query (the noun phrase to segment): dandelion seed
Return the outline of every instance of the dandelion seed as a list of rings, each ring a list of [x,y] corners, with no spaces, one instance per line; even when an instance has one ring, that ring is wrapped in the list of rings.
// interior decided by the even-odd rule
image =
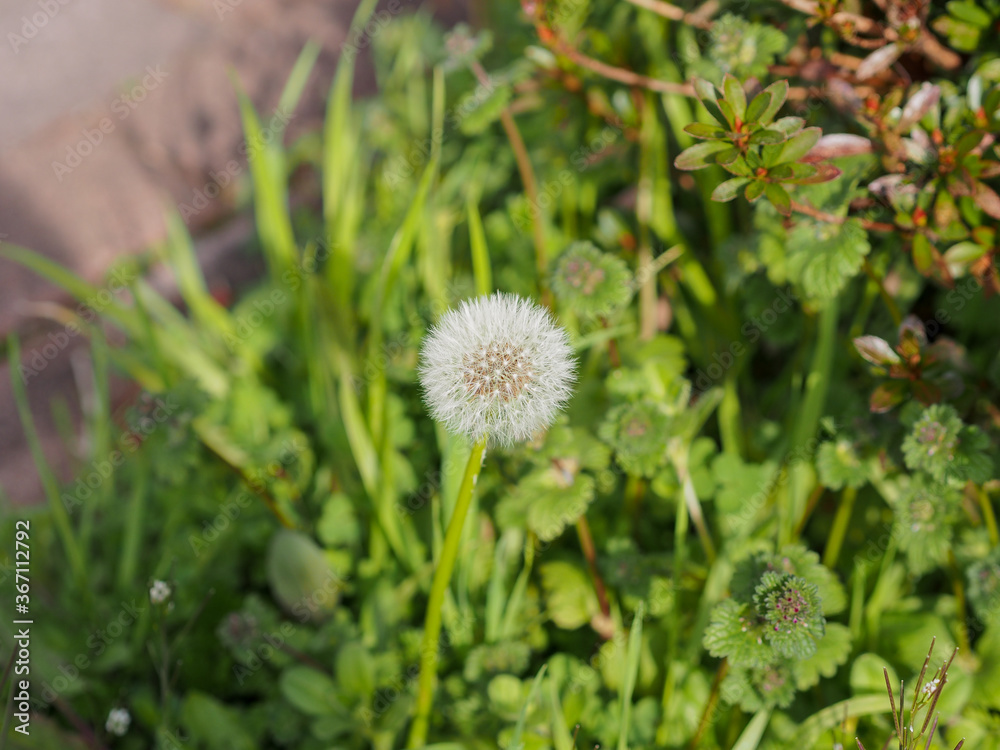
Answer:
[[[451,432],[463,434],[475,441],[485,438],[491,445],[507,445],[529,439],[535,433],[549,426],[570,397],[575,368],[567,335],[540,306],[511,294],[498,293],[465,302],[457,309],[447,312],[429,333],[421,352],[420,379],[431,414]]]

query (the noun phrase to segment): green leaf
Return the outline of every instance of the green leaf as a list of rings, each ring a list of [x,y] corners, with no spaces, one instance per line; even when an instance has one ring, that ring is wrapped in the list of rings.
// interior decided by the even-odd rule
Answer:
[[[752,124],[756,124],[768,110],[772,101],[772,96],[771,92],[765,90],[757,94],[750,103],[747,109],[746,116],[746,122]]]
[[[702,169],[716,163],[713,156],[723,151],[732,150],[731,144],[724,141],[709,141],[696,144],[680,153],[674,161],[674,166],[678,169],[689,171]]]
[[[764,193],[767,186],[767,183],[762,180],[755,180],[748,184],[745,193],[746,198],[750,203],[757,201]]]
[[[574,524],[586,511],[595,496],[594,478],[586,474],[579,474],[570,479],[570,485],[566,486],[553,477],[550,491],[535,496],[529,507],[527,515],[527,524],[542,542],[549,542],[559,537],[568,525]],[[553,471],[545,470],[545,475],[553,475]]]
[[[476,95],[480,93],[481,87],[476,89],[476,93],[470,94],[464,102],[459,104],[456,116],[460,118],[460,131],[466,135],[475,135],[481,133],[490,125],[501,117],[502,113],[512,98],[513,90],[510,85],[499,85],[485,96],[481,101],[476,99]]]
[[[361,529],[350,498],[344,493],[335,493],[324,502],[322,512],[316,526],[316,531],[320,540],[328,547],[345,546],[352,546],[360,540]]]
[[[885,680],[883,669],[888,669],[890,682],[891,685],[899,685],[899,679],[894,668],[886,659],[874,653],[861,653],[852,660],[850,676],[850,682],[852,693],[857,694],[872,694],[885,689]]]
[[[856,488],[863,486],[867,480],[867,473],[850,442],[845,440],[840,440],[835,442],[829,441],[822,444],[817,451],[816,458],[816,467],[822,484],[832,490],[839,490],[845,486]]]
[[[732,200],[737,197],[741,188],[749,182],[749,178],[739,177],[727,180],[717,186],[711,196],[712,200],[720,202],[727,202]]]
[[[861,269],[865,257],[870,251],[867,233],[858,220],[852,219],[841,225],[813,222],[804,219],[789,233],[787,267],[790,278],[800,284],[810,298],[820,300],[835,298],[847,284]]]
[[[760,129],[751,135],[748,141],[749,145],[766,145],[777,144],[785,141],[787,136],[779,130],[773,129]]]
[[[727,73],[723,80],[723,88],[726,100],[731,107],[735,117],[742,123],[746,121],[747,104],[746,95],[741,83],[737,78]]]
[[[850,628],[839,623],[827,623],[824,636],[818,641],[817,651],[811,656],[803,660],[796,660],[793,664],[793,672],[798,690],[805,690],[818,683],[821,677],[830,678],[836,674],[837,668],[846,662],[851,650],[852,639]]]
[[[284,670],[279,679],[279,689],[286,700],[299,710],[311,716],[322,716],[337,710],[340,706],[336,699],[337,685],[330,677],[310,667],[302,666],[294,666]]]
[[[266,562],[267,576],[273,595],[282,606],[294,615],[322,619],[330,614],[335,608],[344,581],[336,574],[322,550],[305,534],[287,529],[281,529],[272,536]]]
[[[919,233],[914,235],[912,242],[912,255],[915,268],[923,275],[928,275],[934,267],[934,255],[935,251],[926,235]]]
[[[718,101],[718,92],[712,83],[704,79],[695,78],[694,83],[694,88],[703,105],[712,117],[728,131],[732,128],[732,124],[728,121],[719,108]]]
[[[546,594],[545,598],[548,615],[557,627],[567,630],[574,630],[590,622],[593,616],[599,612],[598,602],[591,581],[584,571],[571,563],[562,561],[551,561],[540,566],[541,584]]]
[[[257,746],[241,715],[218,700],[200,691],[192,690],[186,694],[181,710],[180,720],[190,736],[197,737],[202,746],[212,750],[254,750]]]
[[[957,19],[965,22],[979,29],[984,30],[988,28],[992,19],[991,15],[972,0],[952,0],[946,4],[947,11]]]
[[[336,665],[337,686],[347,695],[356,700],[365,702],[371,699],[375,690],[376,672],[375,661],[363,643],[345,643],[337,652]]]
[[[767,105],[756,119],[761,125],[767,125],[771,122],[786,100],[789,88],[789,84],[787,80],[779,80],[766,87],[758,96],[765,94],[770,95],[770,100]]]
[[[798,133],[783,144],[777,154],[767,165],[768,167],[783,163],[797,162],[809,152],[818,141],[822,134],[822,129],[813,126]]]
[[[684,131],[697,138],[708,139],[721,139],[726,137],[727,131],[723,128],[706,123],[696,122],[685,127]]]
[[[779,185],[774,183],[766,183],[765,188],[765,194],[767,198],[782,215],[786,216],[790,216],[791,212],[791,198],[787,191]]]

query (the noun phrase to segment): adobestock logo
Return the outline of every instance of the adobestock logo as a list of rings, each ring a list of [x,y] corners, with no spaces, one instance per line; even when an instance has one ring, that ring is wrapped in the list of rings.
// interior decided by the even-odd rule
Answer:
[[[58,15],[62,7],[69,4],[72,0],[37,0],[36,5],[40,9],[29,16],[23,16],[19,35],[10,31],[7,36],[13,52],[17,55],[21,47],[25,46],[32,40]]]

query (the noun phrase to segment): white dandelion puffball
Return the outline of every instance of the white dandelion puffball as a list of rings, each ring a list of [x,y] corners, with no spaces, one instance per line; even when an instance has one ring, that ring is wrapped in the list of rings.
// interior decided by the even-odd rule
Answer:
[[[566,332],[556,324],[547,310],[515,295],[499,293],[463,302],[460,307],[445,313],[426,338],[421,351],[420,378],[431,414],[451,432],[464,434],[475,441],[485,438],[490,445],[508,445],[526,440],[538,431],[549,426],[570,397],[575,376],[575,366]]]

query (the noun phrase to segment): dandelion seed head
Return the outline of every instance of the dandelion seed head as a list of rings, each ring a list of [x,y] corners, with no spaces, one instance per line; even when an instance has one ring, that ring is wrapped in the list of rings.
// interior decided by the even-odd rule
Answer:
[[[526,440],[540,430],[549,426],[568,400],[575,377],[575,368],[567,335],[544,308],[511,294],[497,293],[466,302],[445,314],[427,336],[421,352],[420,379],[432,416],[452,432],[463,434],[475,441],[485,437],[490,445],[508,445]]]

